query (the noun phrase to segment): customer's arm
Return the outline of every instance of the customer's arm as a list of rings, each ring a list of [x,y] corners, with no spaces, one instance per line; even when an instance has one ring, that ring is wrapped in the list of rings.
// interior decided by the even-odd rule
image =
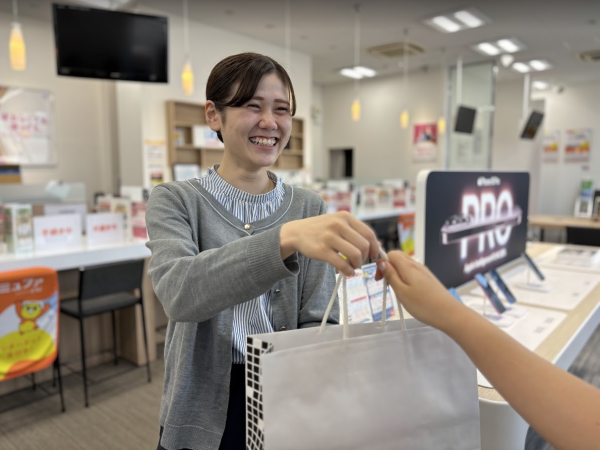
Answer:
[[[600,449],[600,390],[556,367],[527,349],[481,316],[454,299],[427,268],[400,252],[390,252],[390,262],[380,262],[380,273],[384,274],[404,307],[417,319],[443,331],[459,344],[477,367],[516,411],[541,435],[552,445],[558,449]]]

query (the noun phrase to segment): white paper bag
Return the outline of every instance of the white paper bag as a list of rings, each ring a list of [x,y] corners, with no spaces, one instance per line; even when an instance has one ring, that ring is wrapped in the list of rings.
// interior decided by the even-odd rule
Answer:
[[[247,446],[252,450],[387,449],[430,450],[434,449],[471,450],[480,449],[480,428],[476,369],[461,348],[444,334],[413,319],[405,320],[401,321],[333,326],[315,328],[248,336],[247,369]]]

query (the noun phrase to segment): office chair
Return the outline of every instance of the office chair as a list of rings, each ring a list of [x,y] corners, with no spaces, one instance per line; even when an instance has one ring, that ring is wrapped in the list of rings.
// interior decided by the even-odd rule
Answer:
[[[80,268],[79,294],[77,298],[63,301],[60,310],[65,314],[78,320],[80,331],[81,357],[84,388],[85,407],[89,407],[88,394],[88,385],[84,333],[84,319],[91,316],[111,312],[113,333],[113,350],[116,365],[118,359],[115,311],[139,304],[141,308],[143,332],[145,348],[148,382],[151,382],[151,377],[145,315],[143,300],[142,283],[144,264],[144,259],[90,267]]]
[[[35,267],[0,273],[0,343],[0,382],[27,375],[31,375],[33,391],[37,386],[34,373],[53,365],[53,386],[55,385],[57,375],[62,413],[65,409],[62,380],[58,355],[59,340],[59,294],[57,273],[54,269],[45,267]],[[51,394],[40,385],[40,389],[49,395]],[[8,411],[13,407],[2,410],[2,412]],[[29,400],[19,405],[29,404]]]

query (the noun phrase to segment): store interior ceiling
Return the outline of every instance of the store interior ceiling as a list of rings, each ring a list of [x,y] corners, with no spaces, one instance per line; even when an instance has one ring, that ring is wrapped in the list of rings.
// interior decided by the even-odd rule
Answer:
[[[583,62],[577,53],[598,50],[600,59],[600,1],[594,0],[440,0],[289,0],[291,48],[311,55],[313,59],[313,82],[323,84],[349,82],[348,78],[339,74],[340,69],[354,66],[355,6],[360,5],[360,65],[374,69],[379,77],[403,73],[403,57],[374,56],[367,51],[370,47],[403,42],[404,38],[423,49],[423,53],[407,58],[410,73],[438,69],[442,64],[453,65],[459,56],[465,64],[482,61],[499,60],[500,56],[484,56],[471,48],[477,43],[515,37],[527,47],[513,55],[516,62],[542,58],[552,64],[552,69],[532,72],[531,79],[546,81],[553,85],[585,83],[600,79],[600,60]],[[282,46],[285,42],[285,0],[188,0],[189,19]],[[183,0],[70,0],[63,3],[130,11],[183,16]],[[452,33],[442,33],[425,24],[425,19],[466,8],[474,8],[491,21],[485,25]],[[51,0],[19,0],[19,14],[51,21]],[[523,74],[499,64],[498,82],[523,80]],[[0,0],[0,10],[10,14],[12,0]]]

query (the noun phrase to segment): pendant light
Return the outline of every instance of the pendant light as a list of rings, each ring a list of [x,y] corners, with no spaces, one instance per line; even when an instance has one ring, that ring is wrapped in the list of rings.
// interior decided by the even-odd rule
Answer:
[[[14,20],[11,26],[11,30],[9,44],[10,65],[13,70],[18,71],[24,71],[26,68],[26,48],[20,22],[19,24],[18,19],[17,0],[13,0],[13,18]]]
[[[408,44],[407,40],[408,30],[406,29],[404,30],[403,51],[403,85],[404,107],[401,113],[400,118],[400,124],[402,129],[407,129],[409,124],[408,99]]]
[[[438,134],[444,134],[446,129],[445,111],[446,111],[447,88],[446,87],[446,63],[445,48],[442,48],[441,72],[442,90],[443,95],[442,98],[442,113],[439,118],[437,122],[437,128]]]
[[[359,59],[360,31],[360,7],[359,3],[354,5],[355,13],[355,21],[354,44],[354,66],[356,67],[360,66]],[[359,96],[359,83],[358,79],[354,79],[354,85],[355,97],[351,107],[351,114],[352,120],[356,122],[360,121],[361,113],[361,106]]]
[[[189,53],[189,41],[188,18],[188,0],[183,0],[184,41],[185,57],[181,76],[182,88],[185,95],[190,96],[194,94],[194,76]]]

